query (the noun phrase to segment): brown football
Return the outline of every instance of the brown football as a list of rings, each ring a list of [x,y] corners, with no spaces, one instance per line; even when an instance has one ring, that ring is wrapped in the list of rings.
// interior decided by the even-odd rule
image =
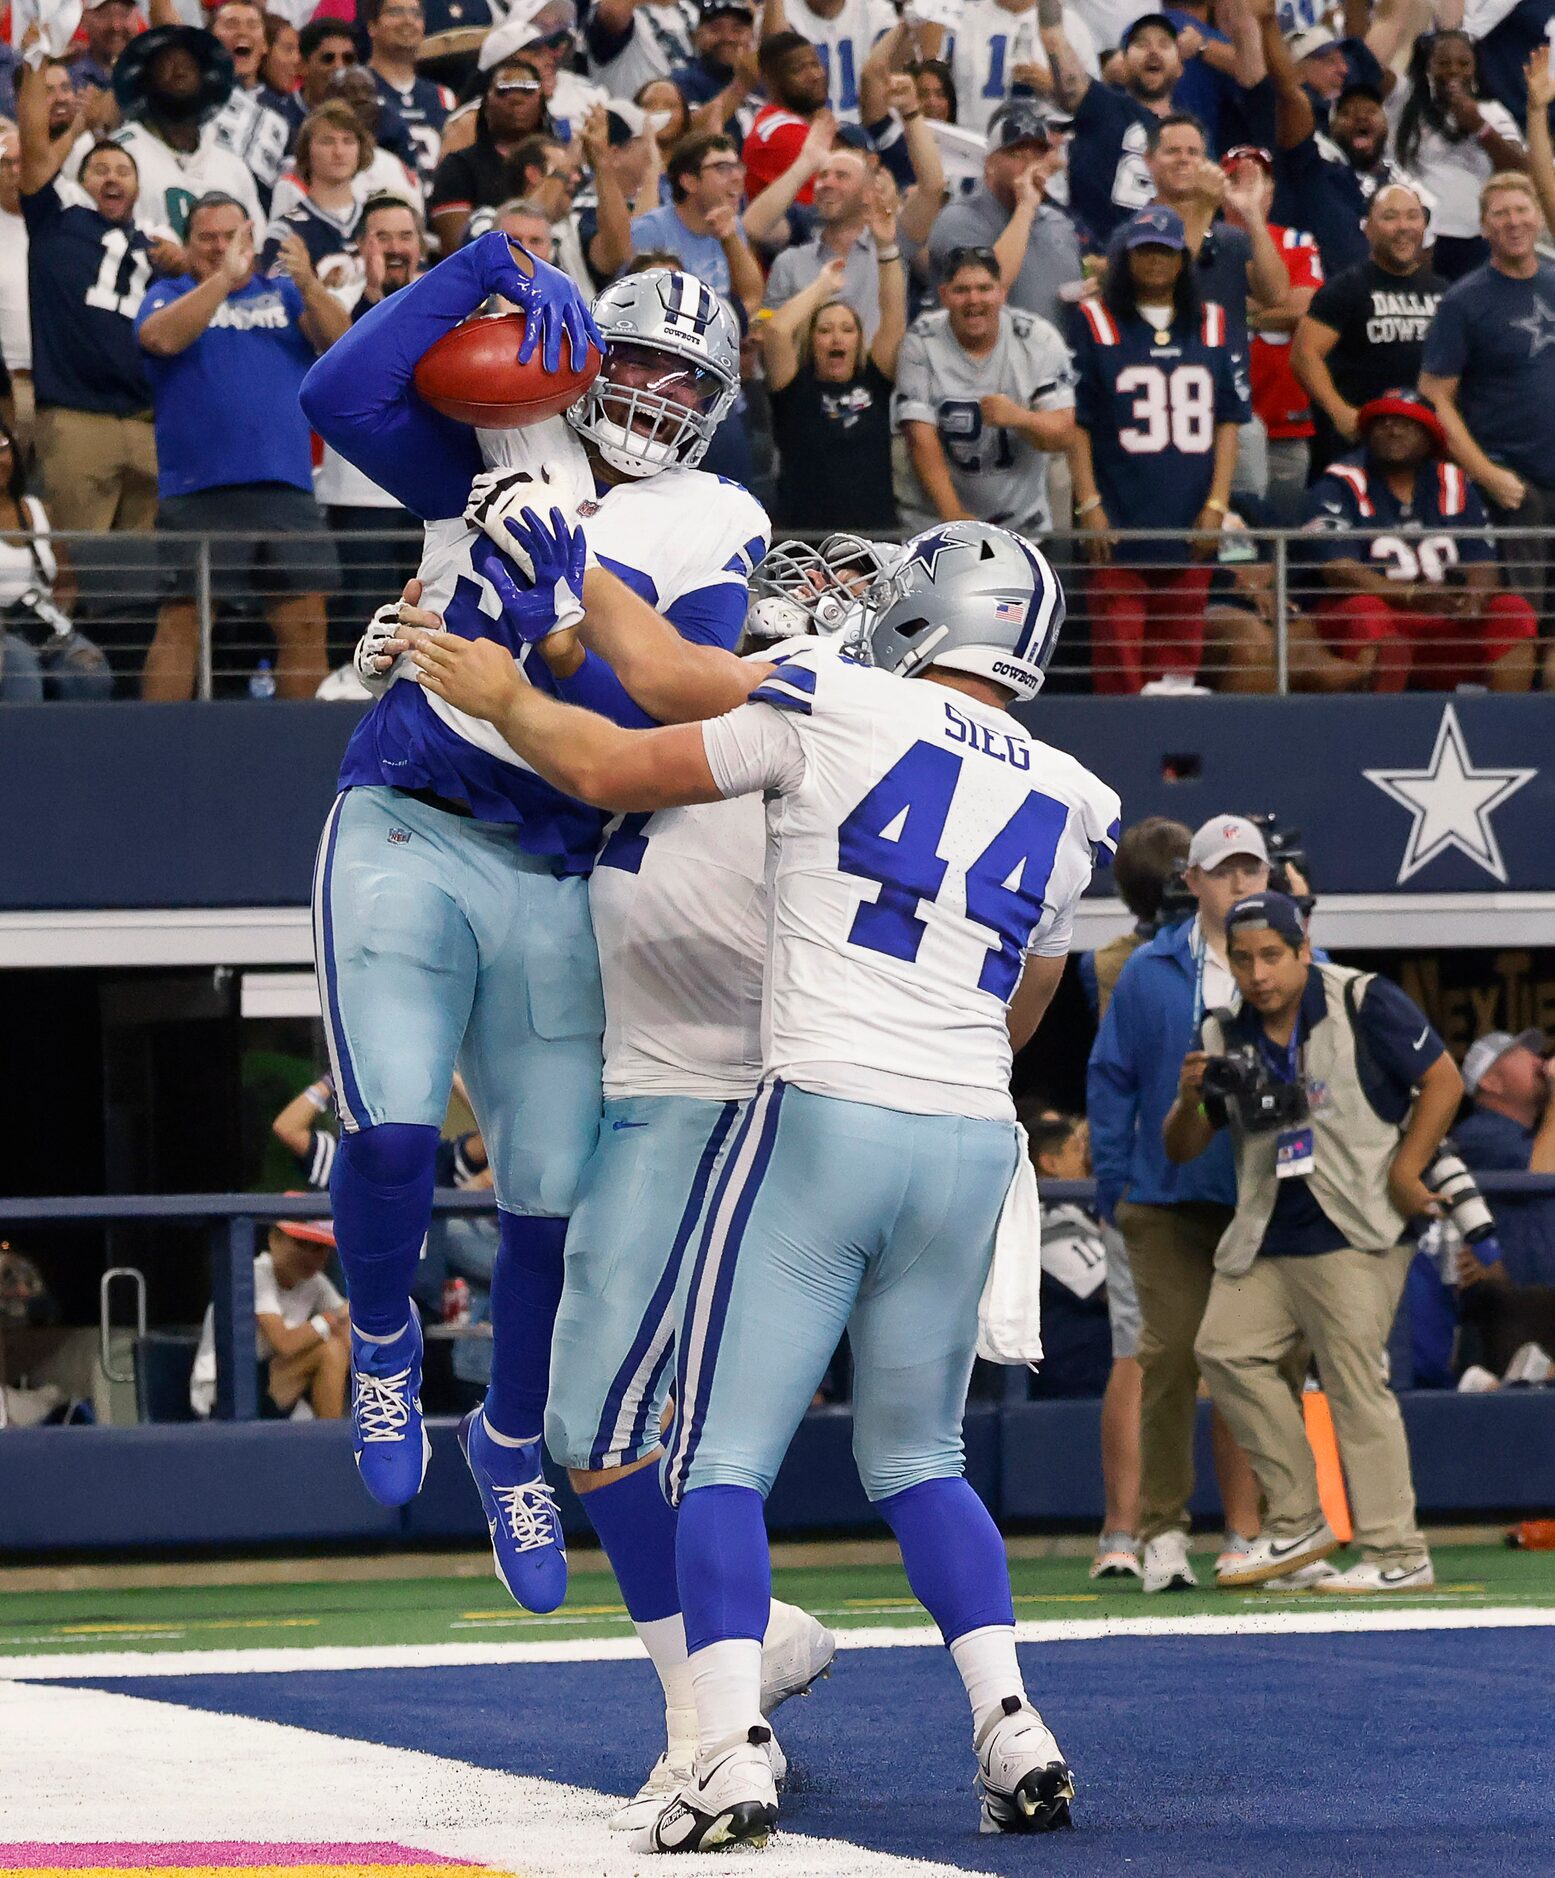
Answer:
[[[518,428],[537,424],[566,410],[595,378],[604,359],[592,344],[582,370],[572,368],[569,342],[564,338],[558,371],[546,372],[538,350],[525,365],[518,362],[518,350],[526,322],[523,313],[513,312],[493,317],[474,317],[440,337],[418,361],[414,375],[415,390],[434,408],[457,421],[488,429]]]

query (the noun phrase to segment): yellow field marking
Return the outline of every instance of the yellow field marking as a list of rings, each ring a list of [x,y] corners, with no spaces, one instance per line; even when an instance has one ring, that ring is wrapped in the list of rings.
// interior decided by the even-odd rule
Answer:
[[[324,1620],[314,1616],[303,1617],[235,1619],[180,1620],[173,1629],[153,1631],[144,1623],[120,1622],[53,1626],[52,1633],[59,1637],[127,1635],[139,1634],[173,1635],[195,1630],[236,1630],[317,1627]]]
[[[567,1606],[565,1612],[557,1614],[557,1622],[596,1616],[626,1616],[624,1604],[618,1603]],[[515,1620],[511,1610],[473,1610],[459,1613],[457,1621],[466,1624],[493,1622],[529,1621],[521,1619]]]

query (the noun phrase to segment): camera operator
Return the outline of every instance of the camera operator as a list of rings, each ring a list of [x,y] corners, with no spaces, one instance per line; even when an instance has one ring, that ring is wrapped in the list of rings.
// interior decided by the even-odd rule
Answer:
[[[1243,1001],[1239,1013],[1212,1010],[1203,1024],[1203,1048],[1188,1052],[1162,1133],[1166,1154],[1177,1164],[1192,1162],[1227,1132],[1235,1153],[1238,1204],[1215,1254],[1215,1277],[1194,1348],[1213,1397],[1252,1462],[1267,1503],[1263,1535],[1247,1555],[1218,1575],[1222,1586],[1260,1583],[1325,1559],[1339,1544],[1323,1516],[1300,1404],[1280,1366],[1293,1350],[1309,1344],[1329,1399],[1363,1561],[1314,1583],[1317,1591],[1369,1593],[1420,1589],[1435,1582],[1423,1538],[1416,1528],[1407,1442],[1398,1403],[1386,1381],[1386,1347],[1414,1249],[1404,1238],[1407,1220],[1440,1211],[1422,1177],[1462,1100],[1462,1079],[1428,1020],[1405,994],[1385,979],[1312,959],[1300,910],[1286,895],[1265,891],[1238,902],[1226,917],[1227,957]]]
[[[1192,833],[1184,824],[1161,816],[1149,816],[1125,829],[1119,841],[1112,869],[1116,888],[1136,922],[1133,930],[1080,957],[1081,981],[1093,1015],[1099,1021],[1105,1014],[1121,971],[1133,953],[1154,936],[1163,920],[1163,899],[1168,883],[1186,862]]]
[[[1463,1081],[1474,1110],[1453,1131],[1458,1151],[1473,1172],[1518,1171],[1555,1174],[1555,1101],[1552,1097],[1552,1067],[1543,1033],[1532,1029],[1514,1037],[1505,1031],[1493,1031],[1475,1041],[1464,1056]],[[1555,1286],[1555,1193],[1494,1196],[1492,1207],[1506,1277],[1518,1285]]]
[[[1117,1224],[1125,1242],[1141,1310],[1140,1535],[1144,1543],[1143,1587],[1148,1593],[1195,1586],[1187,1546],[1199,1375],[1193,1347],[1210,1289],[1215,1249],[1232,1217],[1237,1187],[1230,1145],[1222,1141],[1190,1169],[1174,1167],[1163,1150],[1161,1128],[1176,1091],[1176,1066],[1193,1043],[1206,1007],[1230,1003],[1237,993],[1224,953],[1224,917],[1235,901],[1268,885],[1270,857],[1262,831],[1248,818],[1218,815],[1192,835],[1183,885],[1196,907],[1195,918],[1168,925],[1125,962],[1105,1013],[1089,1064],[1087,1103],[1099,1214]],[[1228,1533],[1223,1559],[1245,1548],[1258,1530],[1258,1490],[1248,1463],[1217,1416],[1214,1453]]]

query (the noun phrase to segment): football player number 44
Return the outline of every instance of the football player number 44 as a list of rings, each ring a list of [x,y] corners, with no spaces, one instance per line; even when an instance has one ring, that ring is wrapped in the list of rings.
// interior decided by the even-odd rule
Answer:
[[[1157,454],[1169,446],[1184,454],[1205,454],[1213,448],[1215,427],[1214,379],[1206,367],[1186,364],[1167,371],[1155,365],[1140,365],[1124,369],[1115,381],[1118,395],[1133,398],[1130,427],[1119,429],[1118,441],[1131,454]]]
[[[926,927],[918,903],[937,900],[951,865],[938,851],[962,768],[962,757],[943,747],[918,741],[877,783],[843,822],[839,830],[839,868],[879,885],[877,898],[858,907],[849,935],[849,942],[909,963],[915,961]],[[1014,994],[1025,949],[1043,914],[1043,898],[1069,814],[1068,806],[1033,790],[965,873],[964,896],[968,918],[998,934],[979,976],[979,988],[1006,1001]]]

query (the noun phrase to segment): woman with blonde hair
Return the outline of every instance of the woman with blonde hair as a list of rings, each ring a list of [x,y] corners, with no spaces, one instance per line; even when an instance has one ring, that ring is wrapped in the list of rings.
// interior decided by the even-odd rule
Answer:
[[[847,528],[866,533],[893,530],[897,521],[891,474],[890,402],[907,313],[906,275],[898,244],[895,211],[877,199],[868,216],[879,270],[880,322],[868,346],[859,313],[838,297],[846,271],[842,260],[827,260],[814,281],[761,320],[759,327],[780,462],[773,518],[778,527],[825,531]]]

